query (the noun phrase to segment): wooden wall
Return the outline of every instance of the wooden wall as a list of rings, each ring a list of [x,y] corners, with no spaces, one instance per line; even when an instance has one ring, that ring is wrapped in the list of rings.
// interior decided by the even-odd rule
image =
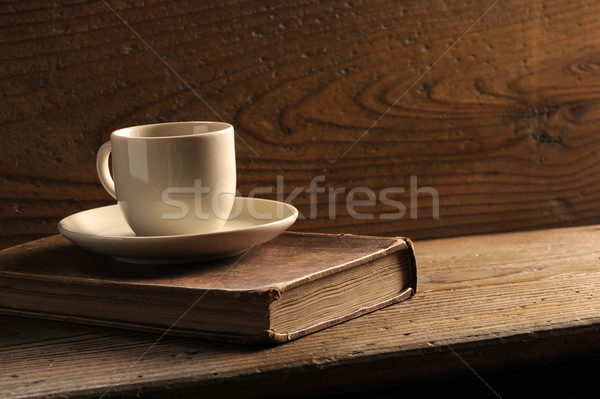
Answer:
[[[56,232],[56,222],[71,213],[113,202],[98,183],[94,164],[96,151],[115,128],[136,124],[182,120],[225,120],[236,126],[239,190],[246,196],[256,187],[276,187],[278,179],[286,197],[298,187],[302,192],[291,201],[305,217],[293,227],[297,230],[407,235],[416,239],[600,222],[600,125],[600,2],[584,0],[495,0],[271,1],[90,1],[76,0],[52,2],[19,0],[0,3],[0,183],[0,232],[2,247]],[[347,193],[354,187],[367,187],[377,195],[388,186],[398,191],[389,197],[407,207],[404,217],[384,220],[379,216],[400,211],[375,198],[376,205],[356,208],[373,216],[370,220],[351,217],[346,208]],[[345,189],[345,194],[337,195],[336,218],[330,218],[328,194],[318,194],[312,218],[308,190],[311,180],[320,175],[319,187]],[[410,207],[411,175],[419,187],[432,187],[439,195],[439,218],[434,218],[432,196],[424,191]]]

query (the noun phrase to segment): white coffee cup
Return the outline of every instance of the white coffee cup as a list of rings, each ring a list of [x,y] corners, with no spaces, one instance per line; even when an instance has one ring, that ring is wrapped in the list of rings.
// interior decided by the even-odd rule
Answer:
[[[218,231],[224,225],[234,204],[236,187],[236,168],[233,126],[220,122],[174,122],[128,127],[112,132],[110,140],[101,146],[97,155],[97,170],[100,180],[106,191],[116,199],[127,222],[136,234],[147,236],[193,234]],[[112,153],[112,167],[114,181],[109,170],[109,157]]]

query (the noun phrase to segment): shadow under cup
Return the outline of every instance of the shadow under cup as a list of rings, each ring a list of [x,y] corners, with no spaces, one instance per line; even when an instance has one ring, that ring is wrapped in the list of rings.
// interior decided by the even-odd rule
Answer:
[[[105,188],[111,195],[110,182],[105,183],[108,165],[108,152],[112,151],[112,160],[114,179],[114,195],[125,218],[134,232],[139,235],[173,235],[207,233],[220,230],[228,218],[235,200],[236,182],[234,131],[230,124],[219,122],[176,122],[124,128],[113,132],[107,149],[101,148],[98,154],[98,173]]]

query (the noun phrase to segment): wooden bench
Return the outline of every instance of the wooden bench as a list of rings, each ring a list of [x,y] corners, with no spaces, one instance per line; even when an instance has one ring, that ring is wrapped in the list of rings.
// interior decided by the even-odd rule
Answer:
[[[452,387],[458,391],[488,397],[532,393],[556,396],[586,392],[592,388],[594,379],[579,381],[598,367],[580,362],[579,357],[597,354],[600,344],[600,226],[590,226],[517,233],[431,240],[415,242],[419,283],[418,294],[412,299],[280,346],[267,348],[209,342],[199,340],[13,317],[1,317],[0,354],[0,392],[16,397],[62,397],[124,395],[211,397],[319,396],[345,393],[358,390],[370,390],[371,394],[397,392],[442,392]]]

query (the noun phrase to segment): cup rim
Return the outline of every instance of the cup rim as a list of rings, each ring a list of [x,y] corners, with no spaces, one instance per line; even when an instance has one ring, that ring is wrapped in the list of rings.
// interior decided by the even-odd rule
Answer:
[[[181,139],[209,135],[215,135],[227,133],[233,130],[233,126],[227,122],[215,121],[179,121],[177,122],[164,122],[158,123],[137,125],[120,128],[112,132],[111,137],[117,137],[125,139],[140,140],[148,140]],[[179,125],[195,125],[222,125],[221,128],[213,131],[196,133],[181,135],[149,136],[132,136],[128,134],[132,129],[158,126]]]

